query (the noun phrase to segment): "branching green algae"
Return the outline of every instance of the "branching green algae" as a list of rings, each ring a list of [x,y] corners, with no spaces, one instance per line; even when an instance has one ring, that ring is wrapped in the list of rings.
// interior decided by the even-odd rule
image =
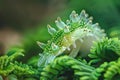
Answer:
[[[24,56],[23,51],[25,50],[22,49],[16,48],[11,50],[5,55],[0,57],[0,75],[4,76],[5,77],[6,77],[11,74],[15,74],[17,76],[21,76],[25,75],[23,76],[27,75],[25,76],[30,75],[36,75],[37,73],[36,69],[33,69],[32,66],[28,66],[27,64],[20,63],[16,61],[15,62],[15,58],[16,58],[20,56]]]

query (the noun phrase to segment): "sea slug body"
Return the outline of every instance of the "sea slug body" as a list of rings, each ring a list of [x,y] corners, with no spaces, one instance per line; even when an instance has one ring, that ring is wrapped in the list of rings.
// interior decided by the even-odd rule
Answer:
[[[70,15],[70,20],[67,20],[66,23],[63,22],[59,16],[56,21],[55,20],[56,25],[58,28],[58,30],[57,30],[49,25],[46,27],[48,27],[48,31],[52,36],[51,40],[48,40],[47,44],[46,44],[39,42],[38,43],[40,47],[44,50],[43,53],[40,54],[40,61],[39,59],[38,64],[39,66],[48,64],[49,63],[54,60],[55,57],[60,55],[61,54],[65,53],[65,51],[67,51],[71,57],[76,57],[76,56],[80,50],[81,54],[82,52],[81,56],[85,56],[88,52],[89,54],[90,49],[93,44],[94,41],[102,39],[102,38],[106,36],[105,35],[104,30],[100,29],[99,25],[98,24],[98,23],[93,24],[92,21],[93,18],[88,16],[88,14],[84,11],[86,10],[82,10],[79,16],[74,10]]]

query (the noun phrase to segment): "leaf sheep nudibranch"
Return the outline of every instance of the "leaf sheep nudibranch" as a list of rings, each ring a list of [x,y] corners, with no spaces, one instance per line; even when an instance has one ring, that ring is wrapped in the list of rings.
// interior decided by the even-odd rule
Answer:
[[[93,44],[93,41],[99,40],[100,39],[104,37],[105,37],[105,35],[104,30],[100,29],[98,23],[93,24],[92,21],[92,17],[88,17],[88,14],[86,14],[85,10],[82,10],[79,16],[74,10],[70,15],[70,20],[67,20],[66,23],[63,22],[59,16],[56,21],[55,20],[56,25],[58,28],[58,30],[57,30],[53,28],[49,25],[46,27],[48,27],[48,31],[51,35],[52,36],[51,40],[48,41],[47,44],[46,44],[39,42],[38,43],[40,47],[44,50],[42,54],[40,54],[40,59],[38,63],[39,66],[47,64],[52,61],[53,61],[55,57],[61,54],[65,51],[68,51],[69,52],[69,56],[74,57],[78,54],[79,50],[82,54],[83,52],[83,56],[87,54],[85,53],[89,53],[90,49],[90,48]]]

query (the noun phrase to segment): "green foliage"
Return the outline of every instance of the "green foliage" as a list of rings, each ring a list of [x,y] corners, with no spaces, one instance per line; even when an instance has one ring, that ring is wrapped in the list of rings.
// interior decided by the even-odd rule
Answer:
[[[71,76],[73,77],[70,77],[70,73],[65,73],[69,76],[65,76],[63,74],[62,78],[64,76],[65,80],[67,79],[69,80],[69,78],[72,78],[72,80],[86,80],[84,79],[89,80],[87,79],[92,80],[98,79],[97,78],[99,75],[99,73],[94,72],[95,70],[96,69],[92,67],[81,62],[76,60],[76,59],[66,56],[61,56],[63,57],[56,58],[52,63],[48,65],[44,68],[43,67],[43,72],[41,72],[41,75],[40,80],[55,80],[61,78],[60,74],[65,72],[70,69],[71,72],[73,72]],[[62,80],[64,80],[63,78]],[[49,75],[50,74],[52,75]]]
[[[23,75],[30,75],[37,74],[37,71],[36,70],[31,67],[33,66],[28,66],[28,65],[16,62],[10,64],[13,66],[14,66],[14,68],[13,73],[20,76]]]
[[[112,61],[108,63],[109,62],[105,62],[102,64],[97,68],[96,67],[96,72],[100,73],[100,75],[99,79],[102,80],[100,79],[105,80],[119,80],[120,76],[120,58],[117,59],[119,60]]]
[[[0,74],[5,76],[11,73],[14,69],[13,65],[10,63],[13,63],[15,58],[19,56],[24,56],[23,51],[23,49],[14,49],[10,50],[6,55],[0,57]]]
[[[120,54],[120,40],[117,38],[113,38],[107,39],[109,38],[105,38],[99,41],[94,43],[93,47],[91,48],[91,52],[88,56],[92,59],[90,63],[103,63],[105,61],[109,62],[115,60],[117,60],[119,58]]]
[[[115,77],[118,75],[120,78],[120,58],[116,61],[111,61],[108,66],[108,67],[105,72],[104,75],[104,79],[107,80],[115,80],[119,77]]]
[[[9,50],[6,55],[0,57],[0,75],[5,76],[7,77],[8,76],[8,78],[10,80],[13,80],[13,76],[12,78],[10,77],[10,79],[9,78],[9,76],[8,75],[13,74],[14,74],[14,75],[19,77],[20,76],[24,76],[37,75],[38,74],[37,70],[32,68],[33,67],[26,64],[23,64],[16,61],[15,58],[19,57],[20,56],[24,56],[23,51],[23,49],[16,48],[12,48],[14,49]],[[16,78],[15,80],[17,80]]]

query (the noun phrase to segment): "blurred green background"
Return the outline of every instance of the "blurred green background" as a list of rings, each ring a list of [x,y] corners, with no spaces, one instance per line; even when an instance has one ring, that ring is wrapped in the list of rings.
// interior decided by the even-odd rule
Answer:
[[[0,0],[0,55],[3,55],[9,48],[14,47],[20,47],[24,48],[26,57],[29,58],[30,58],[35,55],[38,55],[38,53],[42,52],[42,51],[36,43],[36,41],[46,42],[49,38],[50,40],[50,36],[47,31],[46,25],[49,24],[54,27],[56,27],[54,23],[55,20],[57,16],[60,16],[63,20],[64,21],[69,18],[69,14],[74,10],[78,13],[82,12],[80,11],[84,9],[85,9],[88,14],[94,18],[93,23],[94,23],[98,22],[103,30],[104,28],[106,33],[108,37],[116,37],[120,38],[120,1],[118,0]],[[26,58],[25,56],[23,60]]]

